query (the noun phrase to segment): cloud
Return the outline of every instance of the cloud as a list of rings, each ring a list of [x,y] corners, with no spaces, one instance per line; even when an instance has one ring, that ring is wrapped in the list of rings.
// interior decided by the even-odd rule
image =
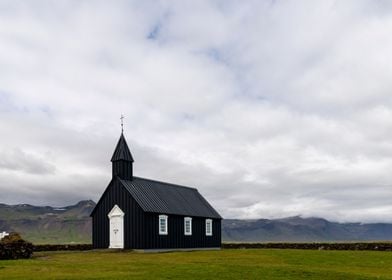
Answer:
[[[179,2],[151,1],[84,2],[80,1],[53,2],[1,1],[0,9],[0,202],[66,205],[81,199],[98,199],[110,179],[110,158],[120,132],[119,119],[121,113],[125,114],[125,132],[134,157],[136,175],[196,186],[225,218],[271,218],[295,215],[318,216],[340,221],[392,221],[389,216],[392,190],[392,140],[391,54],[392,41],[389,35],[392,23],[392,8],[388,1],[267,1],[183,1]]]
[[[41,159],[40,155],[29,154],[19,149],[15,149],[7,152],[7,150],[0,153],[0,169],[2,169],[24,172],[33,174],[42,175],[54,173],[55,167],[48,162],[48,158],[42,157]]]

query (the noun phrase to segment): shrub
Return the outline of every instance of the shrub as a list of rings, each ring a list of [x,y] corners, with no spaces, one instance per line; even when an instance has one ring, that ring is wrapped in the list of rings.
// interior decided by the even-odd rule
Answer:
[[[0,243],[7,244],[19,241],[19,240],[23,240],[20,235],[20,234],[16,232],[13,232],[11,233],[3,238],[4,239],[1,239]]]
[[[29,258],[32,256],[33,252],[33,246],[31,243],[27,242],[21,238],[21,237],[18,233],[12,232],[14,233],[11,233],[0,241],[0,259],[14,259]]]

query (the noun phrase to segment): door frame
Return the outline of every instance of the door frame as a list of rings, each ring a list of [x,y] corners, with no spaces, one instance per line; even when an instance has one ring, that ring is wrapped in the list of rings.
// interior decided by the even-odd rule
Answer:
[[[124,248],[124,236],[125,238],[124,229],[124,213],[118,205],[116,204],[108,214],[109,222],[109,248],[113,248],[122,249]],[[111,220],[114,218],[119,219],[120,222],[119,227],[120,234],[122,234],[122,237],[121,244],[112,244],[114,243],[113,232]]]

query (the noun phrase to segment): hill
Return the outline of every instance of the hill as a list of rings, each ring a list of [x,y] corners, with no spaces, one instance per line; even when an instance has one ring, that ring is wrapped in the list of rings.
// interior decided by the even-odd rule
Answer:
[[[353,223],[339,223],[333,222],[320,218],[312,218],[290,217],[289,218],[270,220],[266,219],[252,220],[248,220],[228,219],[223,221],[222,232],[222,236],[224,241],[249,242],[277,242],[281,241],[292,242],[335,241],[369,241],[392,240],[392,224],[382,223],[367,224]]]
[[[222,227],[222,241],[239,242],[275,242],[284,241],[288,242],[337,241],[369,241],[392,240],[392,224],[382,223],[367,224],[353,223],[338,223],[319,218],[288,217],[290,218],[269,220],[265,219],[250,220],[230,219],[223,220]],[[17,231],[26,239],[34,243],[39,244],[82,243],[91,243],[91,220],[89,216],[96,203],[88,199],[87,201],[81,201],[75,205],[59,208],[47,206],[36,206],[25,204],[12,205],[0,204],[0,231]]]
[[[44,243],[48,244],[65,243],[91,243],[91,220],[89,216],[96,203],[88,199],[87,201],[81,201],[74,205],[60,208],[47,206],[35,206],[27,204],[10,205],[4,204],[0,204],[0,231],[5,231],[9,232],[14,231],[21,233],[24,238],[34,243],[40,244]]]

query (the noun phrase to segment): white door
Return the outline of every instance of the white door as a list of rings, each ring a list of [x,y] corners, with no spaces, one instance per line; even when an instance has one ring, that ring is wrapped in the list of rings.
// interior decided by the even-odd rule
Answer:
[[[115,205],[108,215],[109,221],[109,233],[110,239],[109,248],[124,248],[124,214],[122,210],[117,206],[119,205]]]

